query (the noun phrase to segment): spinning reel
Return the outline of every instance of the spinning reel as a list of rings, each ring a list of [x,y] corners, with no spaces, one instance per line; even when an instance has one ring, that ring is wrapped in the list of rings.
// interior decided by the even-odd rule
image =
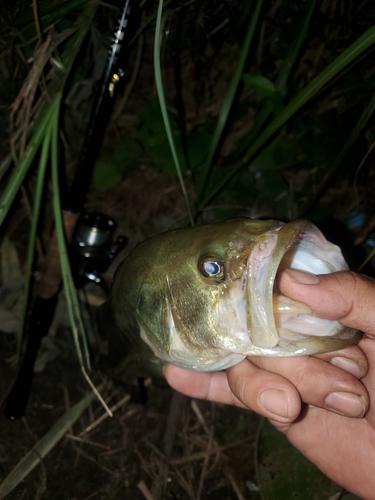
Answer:
[[[74,281],[77,288],[81,288],[89,282],[95,283],[99,285],[108,293],[108,286],[100,274],[106,271],[113,260],[126,245],[128,240],[123,236],[119,236],[114,242],[114,235],[117,225],[114,219],[102,213],[93,212],[82,214],[76,226],[71,245],[71,263]]]

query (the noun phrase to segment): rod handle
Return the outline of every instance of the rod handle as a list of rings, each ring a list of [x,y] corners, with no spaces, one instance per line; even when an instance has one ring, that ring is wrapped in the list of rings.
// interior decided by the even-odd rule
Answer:
[[[31,390],[34,371],[34,366],[42,338],[47,335],[49,329],[53,318],[57,302],[57,295],[47,299],[37,297],[35,301],[32,314],[27,329],[27,341],[25,353],[16,379],[8,396],[4,412],[5,416],[12,420],[20,419],[25,413]]]

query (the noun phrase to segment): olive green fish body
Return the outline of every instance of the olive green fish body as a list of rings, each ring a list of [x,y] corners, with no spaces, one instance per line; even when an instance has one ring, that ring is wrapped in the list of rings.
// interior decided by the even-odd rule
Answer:
[[[321,274],[347,269],[339,248],[326,241],[316,227],[305,221],[296,221],[285,225],[277,221],[259,221],[242,218],[230,221],[171,231],[159,235],[137,246],[125,259],[116,272],[109,299],[99,314],[100,329],[108,339],[110,353],[115,365],[124,363],[140,375],[146,365],[149,373],[160,373],[164,362],[171,362],[183,367],[202,371],[224,369],[237,363],[248,355],[285,356],[309,354],[337,349],[358,342],[359,336],[355,331],[344,327],[340,323],[312,317],[307,307],[280,295],[275,286],[275,277],[278,270],[286,266]]]

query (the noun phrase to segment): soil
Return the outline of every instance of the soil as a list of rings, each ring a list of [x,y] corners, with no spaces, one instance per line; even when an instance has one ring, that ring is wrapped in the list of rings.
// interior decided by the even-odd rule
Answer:
[[[209,499],[258,498],[258,493],[250,491],[247,485],[256,483],[254,467],[254,443],[259,418],[253,413],[230,407],[192,400],[174,392],[164,383],[148,381],[146,404],[138,404],[128,395],[137,393],[136,387],[129,391],[107,380],[103,394],[110,407],[126,399],[115,412],[112,418],[108,417],[90,432],[84,430],[106,412],[96,400],[73,426],[65,438],[61,440],[36,468],[7,498],[20,499],[50,498],[55,500],[118,499]],[[17,421],[11,421],[0,414],[0,474],[3,479],[18,462],[52,426],[87,390],[72,348],[68,348],[62,355],[47,365],[43,372],[35,375],[32,392],[25,417]],[[15,373],[4,363],[1,367],[1,395],[7,394]]]

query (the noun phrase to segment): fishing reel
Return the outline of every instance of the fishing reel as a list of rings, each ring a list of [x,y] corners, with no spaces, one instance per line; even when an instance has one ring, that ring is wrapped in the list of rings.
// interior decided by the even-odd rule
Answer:
[[[81,288],[89,282],[92,282],[102,287],[107,294],[108,288],[106,283],[101,276],[101,273],[105,272],[111,263],[118,254],[127,244],[127,238],[123,236],[119,236],[114,242],[114,235],[117,225],[114,219],[102,213],[93,212],[83,214],[78,221],[73,237],[71,247],[71,262],[74,282],[77,288]]]

